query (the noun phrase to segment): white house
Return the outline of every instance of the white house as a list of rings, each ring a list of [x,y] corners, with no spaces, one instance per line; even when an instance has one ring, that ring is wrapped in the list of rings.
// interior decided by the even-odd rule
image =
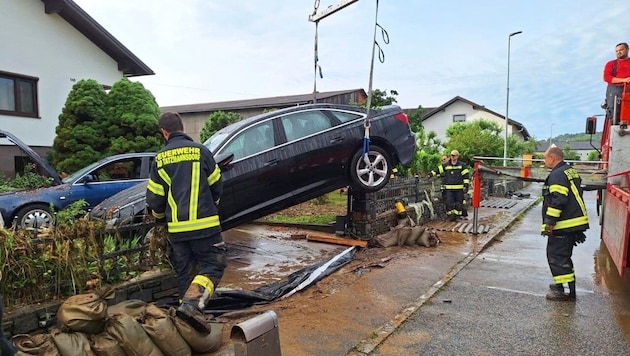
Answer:
[[[459,96],[457,96],[436,108],[427,108],[423,114],[422,119],[422,124],[426,132],[434,131],[440,139],[444,142],[446,138],[445,132],[448,126],[455,122],[468,122],[480,119],[496,122],[501,128],[505,128],[505,116],[488,109],[484,106],[475,103]],[[528,140],[530,136],[524,125],[509,118],[508,123],[508,135],[515,135],[520,139],[524,141]],[[504,136],[506,131],[502,131]]]
[[[0,57],[0,129],[13,133],[41,154],[47,151],[52,145],[59,116],[69,92],[76,81],[83,79],[95,79],[107,88],[124,76],[153,75],[153,71],[76,4],[71,0],[1,0],[0,13],[2,53]],[[11,172],[16,168],[20,153],[0,138],[0,171]]]

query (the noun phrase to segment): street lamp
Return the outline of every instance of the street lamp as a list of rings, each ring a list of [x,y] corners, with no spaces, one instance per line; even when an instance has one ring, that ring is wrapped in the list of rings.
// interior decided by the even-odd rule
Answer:
[[[522,31],[518,31],[509,34],[508,39],[508,44],[507,67],[507,79],[506,102],[505,126],[504,154],[503,166],[507,166],[507,146],[508,138],[509,116],[509,84],[510,62],[510,47],[511,37],[522,33]]]

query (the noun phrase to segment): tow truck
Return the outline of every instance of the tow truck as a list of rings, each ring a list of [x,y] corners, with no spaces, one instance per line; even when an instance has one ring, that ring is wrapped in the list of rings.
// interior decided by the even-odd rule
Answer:
[[[600,157],[599,168],[605,173],[604,180],[598,189],[597,200],[597,210],[601,227],[601,237],[621,277],[625,277],[629,267],[630,249],[630,132],[628,126],[630,122],[630,86],[624,85],[622,95],[615,100],[615,104],[611,114],[605,114],[600,145],[598,149]],[[596,132],[597,124],[597,116],[591,116],[586,119],[586,133],[592,135]],[[605,104],[601,107],[606,109]]]

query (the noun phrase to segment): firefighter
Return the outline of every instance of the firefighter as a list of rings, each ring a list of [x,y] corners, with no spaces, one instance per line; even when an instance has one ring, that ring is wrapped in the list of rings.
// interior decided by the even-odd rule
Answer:
[[[432,170],[430,174],[427,176],[430,178],[438,177],[439,176],[443,181],[444,173],[444,169],[443,164],[447,162],[449,159],[448,155],[442,155],[441,159],[441,163],[437,165],[437,172],[436,170]],[[442,197],[442,201],[446,201],[446,191],[445,191],[443,183],[442,183],[440,187]]]
[[[459,161],[459,152],[456,150],[452,150],[448,162],[441,164],[444,172],[443,179],[444,188],[446,192],[446,210],[448,220],[453,221],[462,217],[462,214],[464,198],[465,193],[467,193],[470,181],[469,178],[469,167],[463,162]]]
[[[575,169],[565,162],[563,152],[559,147],[552,145],[543,155],[545,167],[553,169],[545,180],[543,188],[543,204],[542,211],[543,223],[541,227],[541,234],[547,236],[547,258],[554,283],[549,285],[551,291],[546,295],[546,299],[556,301],[575,301],[576,297],[574,268],[572,258],[573,247],[585,240],[584,231],[589,228],[588,219],[585,205],[582,196],[581,178]],[[568,284],[569,294],[565,293],[564,284]]]
[[[226,249],[222,238],[218,210],[218,205],[223,186],[220,170],[208,148],[194,141],[183,132],[183,124],[180,115],[171,111],[161,114],[158,122],[160,130],[167,143],[156,155],[150,174],[147,190],[147,203],[157,221],[166,223],[171,250],[171,257],[177,277],[177,285],[181,303],[177,310],[177,315],[198,331],[209,333],[210,329],[203,310],[217,287],[223,275],[226,262]],[[192,271],[198,271],[195,276]]]

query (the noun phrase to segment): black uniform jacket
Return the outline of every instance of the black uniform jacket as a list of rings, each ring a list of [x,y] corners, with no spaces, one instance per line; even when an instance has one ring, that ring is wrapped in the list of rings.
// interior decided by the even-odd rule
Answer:
[[[554,225],[553,234],[560,236],[566,235],[578,231],[584,231],[589,228],[587,213],[582,196],[583,192],[581,185],[581,179],[578,173],[575,169],[565,162],[561,161],[552,170],[546,179],[543,188],[543,223],[541,229],[544,233],[547,224]]]
[[[223,189],[220,170],[208,148],[201,144],[195,142],[188,136],[181,132],[170,133],[166,146],[156,154],[155,160],[151,169],[147,190],[147,203],[156,219],[165,219],[170,237],[174,241],[181,241],[216,236],[218,244],[221,240],[220,232],[221,230],[217,206]]]
[[[443,171],[443,177],[442,181],[445,189],[448,190],[462,190],[469,187],[470,180],[469,175],[469,169],[467,164],[458,160],[458,161],[453,164],[450,160],[443,164],[442,163]]]

